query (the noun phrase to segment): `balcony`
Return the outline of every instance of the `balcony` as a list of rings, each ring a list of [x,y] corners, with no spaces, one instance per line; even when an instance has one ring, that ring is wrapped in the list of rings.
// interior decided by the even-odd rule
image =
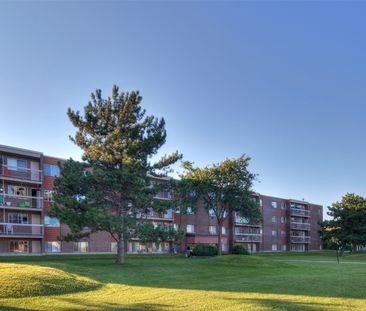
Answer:
[[[262,225],[258,224],[251,224],[248,219],[243,217],[237,216],[235,216],[234,223],[235,221],[235,225],[247,226],[254,227],[259,227]]]
[[[12,209],[29,210],[41,211],[43,207],[43,197],[22,196],[6,194],[0,194],[0,207]]]
[[[0,237],[37,237],[42,238],[43,236],[43,225],[39,224],[26,224],[6,223],[0,223]]]
[[[291,240],[290,238],[291,243],[310,243],[310,237],[308,236],[291,236]]]
[[[304,230],[309,231],[310,229],[310,223],[293,222],[291,220],[290,224],[290,228],[293,230]]]
[[[154,211],[150,211],[150,212],[144,215],[138,214],[137,217],[140,218],[144,218],[154,220],[160,220],[173,221],[174,217],[173,211],[171,208],[164,213],[159,213]]]
[[[236,242],[261,242],[261,234],[257,234],[243,233],[235,233],[235,238]]]
[[[0,177],[4,179],[11,180],[24,181],[41,184],[42,182],[42,171],[40,170],[27,168],[19,167],[4,165],[0,165]]]
[[[310,210],[308,210],[297,208],[291,207],[290,212],[291,216],[304,217],[310,217]]]

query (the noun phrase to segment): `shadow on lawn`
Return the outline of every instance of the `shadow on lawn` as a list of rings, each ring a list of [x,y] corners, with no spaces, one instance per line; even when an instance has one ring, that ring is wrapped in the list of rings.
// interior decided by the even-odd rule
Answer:
[[[36,311],[35,309],[31,309],[27,308],[27,309],[17,307],[9,306],[4,306],[0,305],[0,311],[23,311],[27,310],[28,311]]]
[[[302,302],[291,301],[287,300],[271,299],[265,298],[261,299],[245,298],[229,298],[226,300],[233,300],[239,303],[244,303],[242,304],[250,303],[254,303],[259,306],[272,309],[272,308],[289,311],[297,311],[301,310],[306,311],[333,310],[332,309],[338,306],[337,304],[327,303]]]
[[[69,303],[73,305],[72,310],[77,310],[80,308],[90,310],[117,310],[140,311],[158,311],[168,309],[169,306],[161,304],[150,304],[138,303],[125,305],[118,303],[107,303],[99,304],[88,302],[87,304],[84,300],[72,298],[59,298],[58,300]],[[70,311],[70,308],[66,309]]]

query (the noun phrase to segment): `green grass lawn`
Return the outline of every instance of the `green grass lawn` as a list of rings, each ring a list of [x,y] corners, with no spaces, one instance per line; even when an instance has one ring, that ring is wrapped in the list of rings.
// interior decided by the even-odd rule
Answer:
[[[179,255],[153,255],[127,256],[126,264],[122,266],[114,265],[114,256],[106,255],[22,257],[0,257],[0,310],[351,310],[366,310],[366,254],[347,255],[341,258],[341,264],[337,264],[334,252],[301,254],[261,254],[257,256],[244,256],[234,255],[211,258],[185,258]]]

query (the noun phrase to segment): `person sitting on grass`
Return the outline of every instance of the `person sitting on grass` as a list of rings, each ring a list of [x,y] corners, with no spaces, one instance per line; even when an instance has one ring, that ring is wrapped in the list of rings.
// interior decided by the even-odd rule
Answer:
[[[189,258],[192,257],[193,253],[189,246],[188,245],[185,255],[185,257]]]

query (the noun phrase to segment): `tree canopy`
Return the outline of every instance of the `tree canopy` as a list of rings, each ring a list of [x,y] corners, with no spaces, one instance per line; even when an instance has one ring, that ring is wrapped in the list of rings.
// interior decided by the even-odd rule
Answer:
[[[67,113],[71,122],[76,127],[76,134],[70,139],[83,150],[82,164],[69,159],[64,165],[61,175],[55,182],[56,193],[55,200],[51,213],[70,226],[70,233],[64,238],[71,240],[86,236],[95,231],[106,231],[110,233],[117,243],[117,262],[122,263],[124,259],[125,243],[130,236],[136,233],[137,225],[143,223],[143,215],[152,210],[163,212],[172,207],[174,202],[166,200],[159,200],[156,196],[159,191],[170,191],[174,184],[169,178],[164,178],[170,170],[171,165],[183,157],[177,152],[163,156],[158,162],[151,162],[153,158],[164,144],[167,136],[164,119],[159,119],[153,116],[148,116],[141,105],[142,98],[137,91],[128,93],[120,92],[118,86],[113,86],[111,97],[103,98],[101,90],[97,90],[91,94],[91,101],[85,106],[83,115],[69,108]]]
[[[323,221],[321,224],[322,230],[322,237],[328,245],[333,245],[343,249],[347,247],[351,247],[355,251],[361,246],[366,244],[366,199],[363,197],[352,193],[348,193],[342,197],[341,201],[332,204],[332,205],[329,209],[328,215],[332,217],[332,219]]]
[[[184,173],[181,175],[180,192],[180,203],[183,210],[190,208],[197,209],[198,204],[202,204],[208,213],[214,214],[217,220],[218,228],[218,250],[220,255],[222,250],[221,243],[223,222],[227,219],[234,213],[241,217],[248,219],[248,221],[256,223],[261,221],[261,213],[252,189],[256,176],[248,170],[250,157],[243,155],[237,159],[227,159],[220,163],[200,168],[195,166],[190,162],[183,162]]]

